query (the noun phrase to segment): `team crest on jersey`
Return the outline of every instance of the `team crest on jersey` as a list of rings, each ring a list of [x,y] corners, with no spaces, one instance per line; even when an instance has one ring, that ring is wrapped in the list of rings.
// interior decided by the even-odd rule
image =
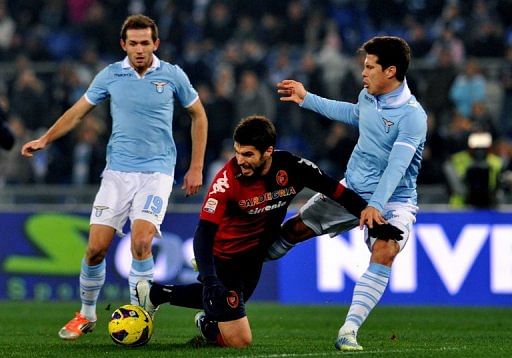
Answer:
[[[211,214],[215,213],[217,205],[218,205],[218,200],[213,198],[209,198],[206,202],[203,207],[203,211],[204,211]]]
[[[151,83],[155,85],[157,93],[163,93],[164,89],[165,86],[168,85],[168,82],[156,81],[152,81]]]
[[[96,217],[100,217],[102,214],[104,210],[109,209],[109,207],[107,206],[94,206],[95,211],[95,215]]]
[[[278,185],[282,186],[286,186],[288,183],[288,176],[287,172],[283,170],[279,170],[276,175],[276,181]]]
[[[385,126],[385,132],[388,133],[389,133],[391,126],[394,125],[394,122],[391,121],[384,118],[383,117],[383,121]]]

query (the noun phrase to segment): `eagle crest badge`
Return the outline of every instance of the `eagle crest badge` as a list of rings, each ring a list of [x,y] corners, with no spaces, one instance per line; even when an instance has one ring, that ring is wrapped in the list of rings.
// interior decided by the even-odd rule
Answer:
[[[394,122],[391,121],[384,118],[383,117],[383,121],[385,126],[385,132],[388,133],[389,133],[391,126],[394,125]]]
[[[168,85],[168,82],[156,81],[152,81],[151,83],[155,86],[157,93],[163,93],[164,89],[165,86]]]

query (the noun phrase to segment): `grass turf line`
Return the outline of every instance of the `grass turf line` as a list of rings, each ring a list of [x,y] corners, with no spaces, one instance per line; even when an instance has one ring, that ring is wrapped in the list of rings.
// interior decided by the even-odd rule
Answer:
[[[98,321],[95,331],[73,342],[61,341],[56,333],[72,316],[79,307],[79,303],[53,303],[0,301],[0,349],[2,357],[133,357],[232,357],[327,357],[340,355],[333,345],[338,329],[346,314],[347,307],[327,305],[319,306],[287,306],[270,303],[249,302],[248,313],[253,333],[253,344],[249,349],[240,350],[198,345],[193,339],[197,334],[193,321],[196,310],[178,308],[164,305],[156,314],[154,335],[147,346],[136,348],[126,348],[114,344],[108,335],[107,324],[111,313],[123,303],[118,302],[110,304],[102,302],[98,305]],[[399,307],[378,306],[360,331],[358,341],[364,348],[363,352],[342,354],[350,356],[397,357],[512,357],[512,340],[510,332],[512,313],[512,308]]]

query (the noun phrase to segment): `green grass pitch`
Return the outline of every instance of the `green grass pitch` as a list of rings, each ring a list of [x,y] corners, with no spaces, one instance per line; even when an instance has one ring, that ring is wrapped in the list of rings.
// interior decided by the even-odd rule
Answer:
[[[250,302],[247,307],[253,333],[253,346],[242,350],[217,348],[209,346],[197,347],[190,340],[198,334],[192,320],[196,311],[163,305],[156,314],[154,335],[147,346],[136,348],[127,348],[115,345],[108,336],[107,325],[110,315],[121,303],[108,304],[101,301],[98,307],[99,318],[95,331],[73,342],[60,341],[56,333],[79,307],[78,303],[4,302],[0,303],[0,347],[1,357],[145,357],[276,357],[327,357],[341,355],[351,356],[386,357],[512,357],[512,308],[396,307],[378,305],[359,333],[359,342],[364,348],[364,352],[342,353],[335,350],[333,344],[338,329],[347,311],[347,306],[287,306],[270,303]]]

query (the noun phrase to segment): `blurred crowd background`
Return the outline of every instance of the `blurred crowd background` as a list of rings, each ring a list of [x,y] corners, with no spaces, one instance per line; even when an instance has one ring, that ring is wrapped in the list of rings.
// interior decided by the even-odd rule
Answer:
[[[189,76],[206,109],[209,120],[209,134],[206,158],[205,183],[232,152],[231,132],[240,118],[253,114],[264,114],[276,123],[279,139],[278,148],[290,150],[316,162],[332,175],[341,178],[351,151],[357,139],[357,131],[286,103],[280,103],[274,85],[282,79],[291,78],[302,81],[309,91],[329,98],[355,102],[362,87],[361,74],[363,57],[356,52],[363,42],[375,35],[396,35],[404,37],[412,47],[413,62],[407,79],[409,86],[428,112],[429,131],[420,178],[420,203],[450,203],[455,206],[468,206],[467,191],[490,196],[481,207],[512,203],[512,0],[230,0],[10,0],[0,0],[0,105],[8,112],[8,123],[16,134],[18,148],[0,154],[0,185],[4,193],[21,185],[52,184],[76,187],[98,184],[104,164],[105,148],[110,132],[109,104],[98,107],[83,122],[78,129],[29,160],[20,157],[19,147],[45,130],[84,93],[95,74],[106,65],[125,57],[119,45],[119,28],[128,14],[145,13],[157,22],[162,42],[157,54],[161,59],[180,65]],[[175,179],[180,182],[188,166],[190,138],[189,121],[182,108],[176,107],[174,132],[179,155]],[[489,133],[492,139],[468,146],[468,138],[474,133]]]

